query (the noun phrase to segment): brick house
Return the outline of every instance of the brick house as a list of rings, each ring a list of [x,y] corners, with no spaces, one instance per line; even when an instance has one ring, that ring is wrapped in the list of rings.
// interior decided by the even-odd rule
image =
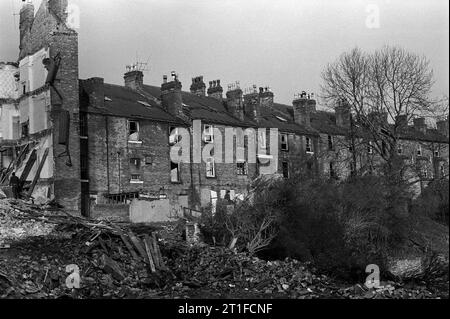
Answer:
[[[245,194],[251,181],[258,176],[266,174],[268,166],[274,165],[271,175],[289,177],[298,170],[305,169],[315,174],[324,174],[333,179],[343,179],[349,176],[352,170],[369,170],[380,160],[372,149],[370,137],[352,127],[349,106],[339,104],[332,113],[320,110],[313,96],[304,92],[296,97],[291,106],[274,102],[274,94],[267,88],[252,87],[244,92],[237,83],[228,86],[226,96],[219,80],[211,81],[208,88],[202,76],[193,78],[189,92],[182,90],[182,83],[175,72],[170,80],[164,75],[162,84],[155,86],[144,84],[144,73],[131,66],[124,75],[124,85],[107,84],[99,77],[82,80],[78,78],[78,46],[77,33],[65,25],[67,0],[44,0],[36,14],[32,3],[25,3],[20,14],[20,53],[15,78],[16,96],[0,100],[2,104],[2,122],[2,135],[7,137],[0,145],[0,151],[12,150],[2,165],[9,165],[13,161],[12,168],[29,188],[32,197],[54,198],[69,210],[93,217],[100,216],[107,212],[124,214],[133,198],[151,201],[163,200],[175,215],[182,214],[184,208],[198,210],[216,202],[220,198],[234,199]],[[407,161],[413,161],[417,168],[411,171],[411,180],[419,174],[418,187],[423,188],[430,179],[448,177],[448,119],[437,123],[437,129],[428,129],[423,119],[414,119],[414,125],[405,125],[400,138],[398,153]],[[173,161],[171,154],[172,146],[183,140],[181,132],[188,132],[189,159]],[[222,144],[222,153],[233,149],[231,162],[227,162],[217,148],[202,161],[196,150],[208,150],[227,135],[231,134],[231,144]],[[358,155],[356,167],[351,166],[354,153]],[[277,128],[275,139],[267,129]],[[10,136],[4,133],[6,126],[12,128]]]

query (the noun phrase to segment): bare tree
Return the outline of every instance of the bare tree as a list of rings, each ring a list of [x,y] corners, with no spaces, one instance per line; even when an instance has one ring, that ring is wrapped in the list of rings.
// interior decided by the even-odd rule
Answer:
[[[344,54],[335,62],[328,65],[323,72],[322,98],[329,104],[347,103],[351,110],[351,115],[355,122],[354,128],[358,137],[366,142],[388,166],[392,170],[396,159],[398,142],[406,123],[415,117],[431,112],[435,105],[429,97],[433,81],[433,73],[426,58],[407,51],[401,48],[387,46],[370,54],[356,48]]]

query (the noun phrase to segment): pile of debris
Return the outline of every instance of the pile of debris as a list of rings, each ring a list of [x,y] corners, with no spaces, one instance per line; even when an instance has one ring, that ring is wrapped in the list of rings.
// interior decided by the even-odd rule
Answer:
[[[186,230],[186,222],[155,225],[136,225],[106,221],[95,221],[69,215],[54,205],[40,206],[20,201],[0,201],[0,239],[6,247],[0,249],[0,298],[171,298],[298,298],[302,299],[323,298],[448,298],[448,275],[445,283],[447,287],[437,291],[421,281],[411,286],[392,282],[384,282],[376,289],[368,289],[362,284],[354,285],[336,280],[322,274],[311,264],[289,259],[282,261],[267,261],[222,247],[213,247],[200,243],[191,243],[182,237]]]

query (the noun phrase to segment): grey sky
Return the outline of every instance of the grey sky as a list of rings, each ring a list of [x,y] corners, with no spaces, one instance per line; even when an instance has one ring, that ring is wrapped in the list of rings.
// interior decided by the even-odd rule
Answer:
[[[240,81],[242,89],[253,84],[260,86],[270,86],[274,92],[276,101],[290,104],[294,94],[303,90],[319,93],[321,71],[326,64],[334,60],[343,52],[357,46],[367,50],[373,50],[387,44],[399,45],[411,51],[426,55],[430,60],[435,73],[434,95],[449,95],[449,0],[307,0],[136,0],[72,0],[81,10],[79,34],[80,78],[95,76],[104,77],[107,82],[121,84],[125,66],[136,60],[136,52],[142,62],[150,61],[150,71],[145,74],[144,82],[158,86],[162,81],[162,75],[174,70],[179,73],[184,89],[188,90],[193,76],[204,75],[206,81],[221,79],[225,90],[228,82]],[[13,17],[13,12],[18,12],[21,5],[21,0],[0,0],[0,61],[16,61],[18,53],[18,17]],[[372,3],[379,7],[380,27],[371,29],[366,26],[367,10]],[[33,0],[37,7],[41,0]]]

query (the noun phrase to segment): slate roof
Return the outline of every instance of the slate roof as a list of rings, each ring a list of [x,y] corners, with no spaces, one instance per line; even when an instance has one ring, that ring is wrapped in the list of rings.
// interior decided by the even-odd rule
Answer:
[[[105,98],[104,107],[96,107],[90,104],[88,106],[88,112],[130,118],[141,118],[156,121],[185,125],[185,123],[179,119],[173,116],[166,111],[155,102],[147,98],[143,95],[123,86],[104,83],[104,92]],[[138,102],[140,101],[145,102],[146,105]],[[83,85],[83,81],[81,81],[81,88]]]

